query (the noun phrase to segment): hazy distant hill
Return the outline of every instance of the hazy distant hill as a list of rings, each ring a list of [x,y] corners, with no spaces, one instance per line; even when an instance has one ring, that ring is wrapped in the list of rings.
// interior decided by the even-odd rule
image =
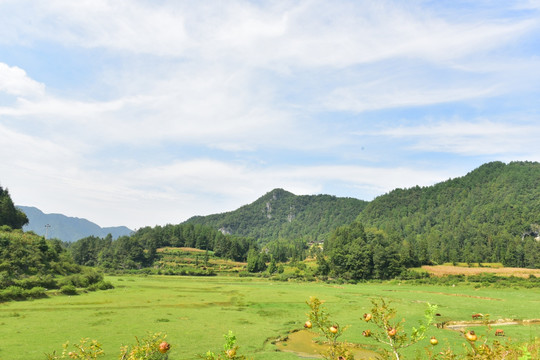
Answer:
[[[422,262],[427,258],[437,262],[456,261],[466,261],[470,262],[485,261],[502,262],[510,266],[540,267],[540,162],[512,162],[508,164],[500,162],[492,162],[483,165],[462,177],[452,179],[427,187],[415,187],[408,189],[396,189],[371,201],[359,215],[358,220],[366,226],[372,226],[397,235],[408,242],[420,257]]]
[[[16,206],[25,213],[29,219],[29,223],[23,227],[23,231],[34,231],[36,234],[44,236],[47,231],[47,238],[56,238],[65,241],[72,242],[88,236],[106,237],[109,232],[114,239],[126,235],[130,235],[133,231],[124,226],[114,227],[108,227],[102,228],[96,224],[85,219],[73,217],[69,217],[61,214],[45,214],[35,207],[21,206]],[[46,228],[47,223],[50,227]]]
[[[336,227],[351,223],[365,207],[368,203],[359,199],[349,198],[343,198],[327,195],[306,195],[298,196],[282,189],[274,189],[252,203],[241,207],[234,211],[206,216],[198,216],[188,219],[185,223],[208,225],[225,233],[251,237],[261,241],[280,238],[290,239],[299,238],[306,238],[312,240],[322,239]]]

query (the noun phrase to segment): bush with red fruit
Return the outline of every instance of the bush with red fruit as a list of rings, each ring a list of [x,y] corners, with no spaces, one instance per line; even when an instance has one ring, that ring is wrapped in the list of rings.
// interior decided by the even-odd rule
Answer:
[[[198,356],[205,360],[225,360],[229,359],[236,360],[243,360],[248,359],[243,355],[238,355],[237,350],[238,352],[239,346],[235,343],[237,342],[236,337],[233,332],[229,330],[228,334],[224,335],[225,339],[225,344],[223,345],[223,349],[220,353],[216,353],[209,351],[203,355]]]
[[[136,344],[122,346],[119,358],[121,360],[164,360],[168,359],[168,352],[172,346],[165,341],[166,335],[159,333],[151,334],[150,332],[147,336],[141,339],[136,338]],[[92,340],[85,338],[78,343],[71,345],[67,341],[63,346],[63,351],[58,355],[56,351],[51,354],[46,354],[46,360],[70,359],[93,360],[105,355],[100,343],[96,340]]]
[[[166,335],[159,333],[152,334],[150,332],[147,336],[141,339],[136,338],[136,345],[128,345],[121,347],[121,353],[119,359],[124,360],[138,360],[142,359],[149,360],[164,360],[168,359],[168,354],[167,354],[171,347],[171,345],[165,341]]]
[[[72,344],[71,347],[68,341],[62,345],[63,349],[61,353],[57,355],[56,351],[50,354],[46,354],[46,360],[71,359],[92,360],[104,355],[104,351],[102,350],[101,345],[97,340],[91,340],[88,338],[84,338],[77,344]]]
[[[363,319],[370,324],[371,329],[367,329],[363,331],[362,335],[367,338],[371,338],[375,341],[385,346],[381,351],[382,358],[399,360],[402,359],[401,350],[414,344],[425,338],[425,335],[429,325],[433,322],[436,306],[432,306],[428,304],[424,321],[420,323],[418,328],[413,328],[410,336],[406,334],[403,328],[403,324],[404,320],[399,321],[395,321],[396,310],[390,307],[384,299],[372,300],[373,306],[370,313],[364,314]],[[325,359],[334,360],[352,358],[351,354],[346,343],[337,341],[338,337],[344,331],[338,325],[330,321],[328,312],[323,307],[323,302],[313,296],[308,302],[311,309],[309,314],[309,319],[318,330],[325,336],[330,347],[328,352],[323,355]]]
[[[315,297],[311,297],[307,303],[311,310],[308,314],[309,319],[308,321],[313,327],[316,330],[324,336],[329,347],[327,351],[321,355],[327,360],[340,359],[353,359],[353,356],[350,352],[345,343],[338,340],[339,338],[348,327],[341,327],[336,323],[329,320],[329,315],[324,306],[322,301],[321,301]]]

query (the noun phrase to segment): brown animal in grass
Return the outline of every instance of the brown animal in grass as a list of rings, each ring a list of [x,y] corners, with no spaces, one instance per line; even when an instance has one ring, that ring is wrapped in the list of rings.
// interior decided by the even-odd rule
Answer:
[[[473,320],[480,319],[478,318],[483,318],[483,314],[477,313],[478,314],[473,314],[472,317]]]
[[[505,336],[504,331],[505,330],[500,329],[496,329],[495,334],[495,336]]]

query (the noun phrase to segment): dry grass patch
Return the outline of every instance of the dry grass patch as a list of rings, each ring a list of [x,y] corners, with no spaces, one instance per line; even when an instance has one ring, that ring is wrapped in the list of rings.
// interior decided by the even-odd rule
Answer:
[[[205,253],[206,250],[196,249],[198,248],[184,247],[165,247],[157,249],[157,252],[163,252],[173,250],[178,250],[187,252],[204,253]]]
[[[444,265],[430,266],[426,265],[421,268],[434,276],[457,275],[478,275],[484,273],[493,274],[499,276],[511,276],[527,278],[531,275],[540,276],[540,269],[516,268],[508,268],[504,267],[500,268],[476,267],[467,267]]]

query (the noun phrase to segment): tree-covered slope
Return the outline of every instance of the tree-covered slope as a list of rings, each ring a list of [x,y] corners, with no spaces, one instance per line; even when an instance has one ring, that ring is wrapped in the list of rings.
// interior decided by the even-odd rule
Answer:
[[[412,245],[420,261],[425,263],[431,260],[439,263],[449,261],[488,262],[502,262],[509,266],[540,267],[540,242],[538,238],[540,219],[540,164],[535,162],[514,162],[507,164],[500,162],[491,162],[483,165],[465,176],[440,183],[433,186],[394,190],[373,200],[359,215],[357,220],[366,226],[379,228],[389,233],[398,235]]]
[[[46,289],[70,288],[72,293],[75,293],[75,287],[88,287],[103,281],[103,276],[92,269],[83,268],[75,263],[70,255],[62,246],[60,240],[47,240],[31,232],[24,232],[19,229],[12,230],[8,225],[0,226],[0,303],[4,301],[42,297],[46,296]]]
[[[289,239],[302,238],[309,240],[323,240],[336,227],[351,223],[366,206],[368,202],[352,198],[340,198],[328,195],[306,195],[298,196],[282,189],[274,189],[257,200],[234,211],[206,216],[199,216],[188,219],[186,223],[200,224],[207,225],[224,232],[236,235],[252,237],[258,240],[265,241],[281,238]]]

